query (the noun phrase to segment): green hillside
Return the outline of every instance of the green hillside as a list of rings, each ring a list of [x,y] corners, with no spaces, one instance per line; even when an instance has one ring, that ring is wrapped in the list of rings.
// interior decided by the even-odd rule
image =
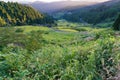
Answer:
[[[31,24],[41,24],[48,23],[46,24],[51,23],[53,23],[54,22],[51,17],[49,17],[41,13],[40,13],[31,7],[24,5],[23,5],[16,3],[9,2],[7,3],[0,1],[0,26],[16,25],[20,25]]]
[[[31,7],[11,2],[0,2],[0,80],[120,80],[120,24],[120,14],[118,18],[119,10],[118,11],[120,2],[113,6],[112,0],[110,3],[106,2],[107,5],[103,6],[101,4],[88,8],[81,10],[78,9],[77,12],[70,13],[63,17],[65,19],[54,20],[53,18],[45,14],[43,14],[35,10]],[[102,24],[102,27],[97,27],[91,24]],[[108,25],[110,22],[112,27],[107,26],[103,28],[103,24]],[[50,26],[54,23],[54,27]],[[92,23],[87,25],[87,22]],[[8,27],[1,27],[6,26]],[[79,19],[79,21],[76,20]]]
[[[69,21],[76,22],[80,22],[80,18],[81,18],[86,22],[91,24],[106,23],[115,21],[115,20],[117,17],[120,11],[120,1],[118,0],[112,0],[114,1],[110,1],[103,3],[91,6],[86,7],[81,9],[77,9],[72,11],[71,10],[72,14],[65,14],[63,18]]]

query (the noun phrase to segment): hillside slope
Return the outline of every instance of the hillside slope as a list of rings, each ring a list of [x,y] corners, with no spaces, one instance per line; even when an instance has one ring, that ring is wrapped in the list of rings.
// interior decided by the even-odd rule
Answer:
[[[29,5],[38,10],[44,13],[51,13],[64,9],[68,10],[66,9],[72,8],[73,9],[77,7],[81,7],[95,4],[98,2],[94,2],[82,1],[60,1],[56,2],[46,3],[37,1],[35,2],[29,4]]]
[[[81,18],[85,21],[92,24],[96,24],[106,22],[113,22],[116,18],[118,15],[120,11],[120,0],[112,0],[107,2],[106,2],[95,5],[90,6],[82,8],[76,9],[71,11],[71,14],[66,14],[64,15],[64,19],[69,20],[67,21],[78,22],[80,21],[80,17]],[[73,17],[74,15],[74,19]]]
[[[16,3],[9,2],[7,3],[0,1],[0,22],[1,20],[0,24],[1,22],[0,26],[13,25],[17,25],[32,24],[42,24],[47,22],[46,16],[40,13],[31,7],[24,5],[23,5]]]

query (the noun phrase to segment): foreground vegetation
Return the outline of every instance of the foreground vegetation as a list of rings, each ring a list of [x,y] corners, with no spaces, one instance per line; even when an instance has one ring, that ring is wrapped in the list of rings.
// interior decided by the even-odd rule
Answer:
[[[36,26],[24,26],[18,27],[4,28],[0,28],[0,44],[0,56],[0,79],[16,80],[20,79],[24,80],[59,80],[57,79],[66,80],[103,80],[111,77],[115,75],[117,71],[118,62],[120,58],[119,52],[120,48],[120,44],[119,43],[120,39],[119,36],[120,32],[116,32],[109,28],[103,28],[99,29],[86,27],[74,27],[78,24],[70,24],[69,27],[66,23],[65,25],[58,25],[58,27],[51,28]]]

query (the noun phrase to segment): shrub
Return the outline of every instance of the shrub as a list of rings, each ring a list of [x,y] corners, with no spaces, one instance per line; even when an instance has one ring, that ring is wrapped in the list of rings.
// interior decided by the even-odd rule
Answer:
[[[26,36],[28,35],[20,33],[16,33],[14,29],[6,28],[0,30],[1,31],[0,36],[0,44],[1,42],[0,46],[2,47],[6,47],[10,44],[14,44],[12,45],[22,47],[25,45],[23,44],[24,40],[28,37]]]
[[[2,27],[6,25],[6,24],[5,20],[0,17],[0,27]]]
[[[15,32],[22,32],[25,31],[21,28],[17,28]]]
[[[7,28],[9,29],[6,28],[6,29],[1,30],[0,37],[0,44],[1,42],[0,47],[2,51],[2,48],[6,47],[10,45],[15,46],[13,47],[18,47],[25,48],[29,51],[33,51],[41,48],[42,38],[42,32],[40,31],[32,31],[32,32],[27,34],[21,33],[16,33],[15,30],[11,29]]]
[[[74,29],[80,32],[81,31],[88,31],[86,28],[80,27],[79,28],[78,27],[74,28]]]
[[[94,55],[96,71],[103,80],[113,76],[115,75],[116,69],[115,55],[113,51],[114,45],[114,38],[110,37],[112,38],[107,38],[99,42],[98,48],[93,52],[95,53],[90,55]]]
[[[42,36],[42,32],[40,31],[33,31],[29,34],[28,35],[27,41],[26,39],[25,41],[24,45],[25,43],[25,48],[29,51],[34,51],[38,49],[41,49],[42,43],[42,39],[43,41]]]

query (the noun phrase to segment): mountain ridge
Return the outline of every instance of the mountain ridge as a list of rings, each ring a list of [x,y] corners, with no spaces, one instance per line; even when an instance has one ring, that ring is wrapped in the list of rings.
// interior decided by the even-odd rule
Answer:
[[[83,1],[60,1],[47,3],[43,2],[39,1],[41,2],[37,1],[38,2],[29,3],[27,4],[38,10],[44,13],[53,13],[54,12],[65,8],[66,9],[70,7],[74,7],[72,8],[77,7],[81,7],[91,5],[98,3],[99,2],[95,2]]]
[[[71,13],[71,15],[67,14],[64,15],[63,18],[69,21],[78,22],[79,22],[79,17],[82,17],[83,20],[87,22],[92,24],[96,24],[106,22],[111,22],[115,21],[115,20],[119,13],[120,9],[120,0],[112,0],[98,4],[93,5],[81,8],[77,8],[70,11]],[[72,17],[73,15],[74,17],[75,18]]]

